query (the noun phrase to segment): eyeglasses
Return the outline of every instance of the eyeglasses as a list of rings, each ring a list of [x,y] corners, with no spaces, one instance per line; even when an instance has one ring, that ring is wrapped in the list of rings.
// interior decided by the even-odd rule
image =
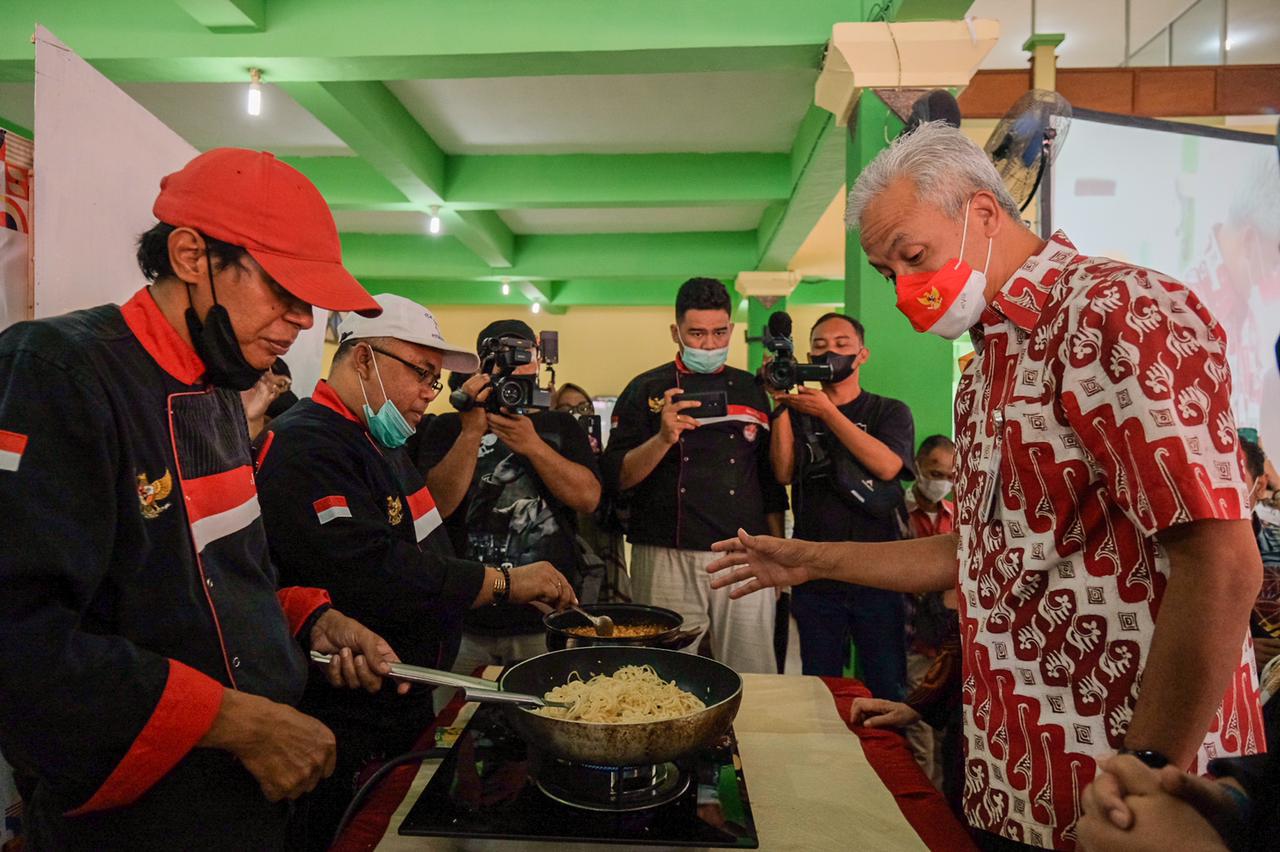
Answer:
[[[413,363],[399,356],[381,349],[370,347],[371,350],[401,363],[413,371],[417,376],[420,383],[427,385],[434,391],[441,391],[443,386],[439,379],[439,374],[432,369],[420,367]]]
[[[585,401],[574,405],[563,404],[556,407],[555,410],[580,415],[591,415],[595,413],[593,402]]]

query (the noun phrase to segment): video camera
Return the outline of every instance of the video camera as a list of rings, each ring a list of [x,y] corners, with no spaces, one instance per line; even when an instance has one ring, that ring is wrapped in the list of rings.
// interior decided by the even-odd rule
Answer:
[[[833,369],[830,365],[798,362],[795,356],[792,335],[792,319],[785,311],[775,311],[769,318],[762,335],[762,344],[773,356],[771,361],[763,366],[761,373],[764,382],[773,389],[787,391],[804,382],[830,382],[833,378]]]
[[[516,336],[502,336],[483,339],[480,344],[481,373],[491,376],[490,385],[492,389],[485,403],[486,411],[499,414],[504,409],[519,415],[525,415],[533,411],[550,408],[555,379],[554,365],[558,363],[558,331],[541,331],[537,344]],[[537,375],[514,375],[515,370],[534,361],[535,355],[548,369],[551,380],[547,387],[539,387]],[[475,407],[476,399],[459,388],[450,394],[450,403],[461,413]]]

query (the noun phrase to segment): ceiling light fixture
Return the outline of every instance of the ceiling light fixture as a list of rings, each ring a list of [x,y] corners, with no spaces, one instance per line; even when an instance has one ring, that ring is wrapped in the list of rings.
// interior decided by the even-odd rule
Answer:
[[[247,95],[247,101],[246,105],[248,115],[257,117],[261,114],[261,70],[256,68],[250,68],[250,83]]]
[[[439,215],[439,207],[434,205],[430,209],[430,217],[428,227],[429,233],[434,236],[440,234],[442,229],[442,224]]]
[[[531,304],[531,311],[534,315],[540,313],[541,307],[539,302],[536,301]]]
[[[501,292],[504,297],[510,295],[510,288],[509,279],[503,276],[502,281],[502,285]]]

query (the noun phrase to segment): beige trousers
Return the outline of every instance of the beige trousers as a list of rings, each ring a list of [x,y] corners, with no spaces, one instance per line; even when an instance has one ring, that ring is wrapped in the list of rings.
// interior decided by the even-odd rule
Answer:
[[[776,596],[772,590],[757,592],[735,601],[730,599],[727,588],[714,590],[710,588],[710,576],[705,569],[719,555],[714,553],[644,545],[633,545],[630,569],[633,599],[637,602],[672,609],[684,617],[684,629],[697,629],[709,635],[713,657],[741,673],[777,674],[773,644]],[[694,643],[687,650],[694,653],[699,643]]]

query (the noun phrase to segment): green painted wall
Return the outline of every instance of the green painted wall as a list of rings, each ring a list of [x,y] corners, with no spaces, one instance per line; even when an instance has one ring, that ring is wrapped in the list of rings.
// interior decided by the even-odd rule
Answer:
[[[846,233],[845,311],[861,320],[866,328],[869,360],[862,369],[864,387],[873,392],[904,400],[914,415],[917,442],[932,433],[952,434],[952,410],[954,367],[953,344],[934,335],[917,333],[897,308],[894,288],[868,263],[859,243],[859,231]],[[855,109],[854,131],[848,144],[847,172],[851,186],[860,170],[885,146],[885,132],[891,140],[903,125],[879,97],[864,90]]]

